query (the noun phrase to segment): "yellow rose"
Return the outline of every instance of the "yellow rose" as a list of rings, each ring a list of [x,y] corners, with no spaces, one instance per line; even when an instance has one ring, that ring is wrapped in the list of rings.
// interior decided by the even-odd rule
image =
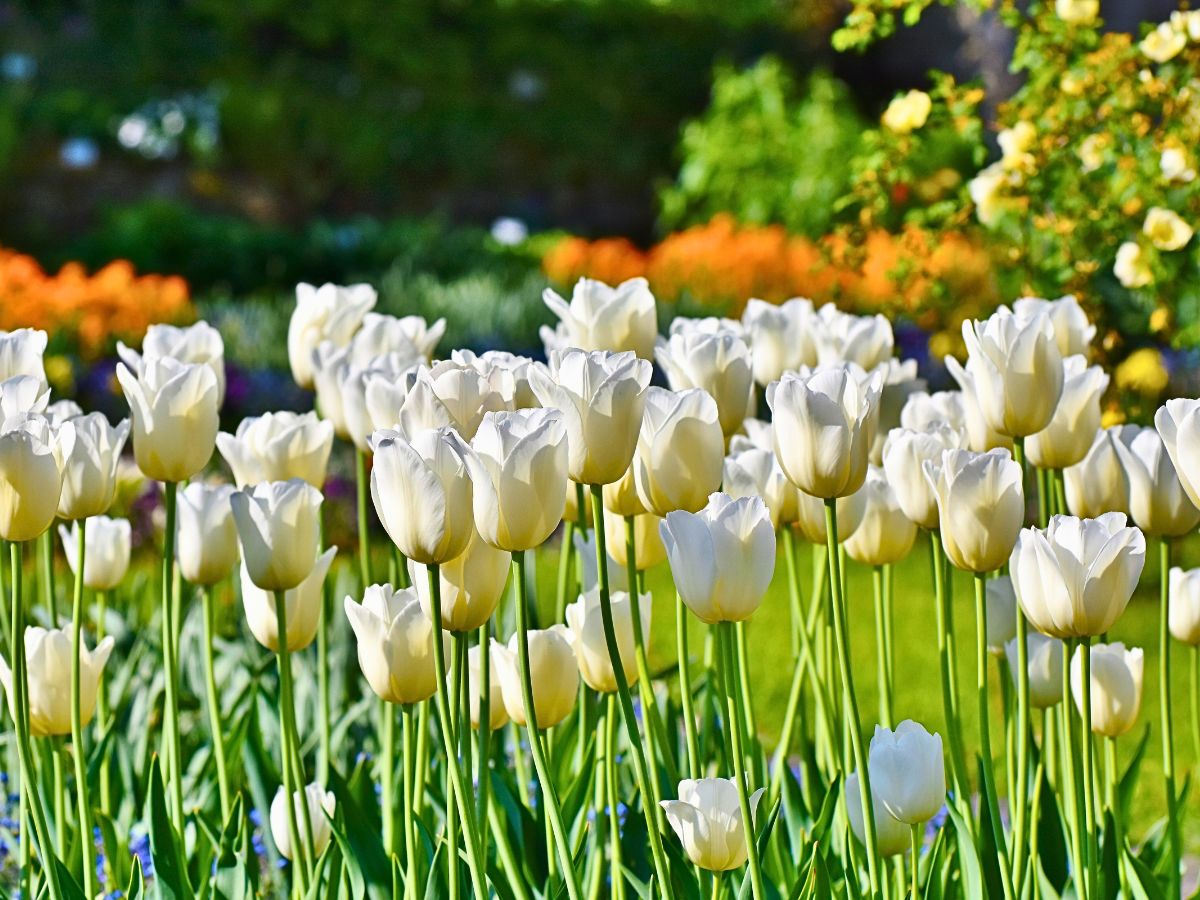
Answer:
[[[907,134],[922,127],[926,122],[932,107],[932,101],[927,93],[917,90],[911,90],[905,94],[898,96],[892,100],[882,117],[882,123],[888,129],[899,134]]]
[[[1099,0],[1056,0],[1055,9],[1057,14],[1065,23],[1082,25],[1093,23],[1099,12]]]
[[[1181,249],[1189,242],[1193,234],[1193,229],[1174,211],[1161,207],[1153,207],[1148,210],[1143,226],[1143,232],[1158,249],[1170,251]]]
[[[1153,282],[1153,275],[1143,249],[1139,244],[1133,241],[1127,241],[1118,248],[1113,269],[1115,275],[1124,287],[1135,288],[1147,286]]]
[[[1173,58],[1183,50],[1187,41],[1187,35],[1170,22],[1164,22],[1142,40],[1139,46],[1143,53],[1154,62],[1163,63]]]

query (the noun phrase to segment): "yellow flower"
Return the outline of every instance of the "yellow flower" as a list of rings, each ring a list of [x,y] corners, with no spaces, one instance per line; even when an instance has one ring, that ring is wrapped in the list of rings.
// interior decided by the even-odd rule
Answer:
[[[1148,210],[1143,226],[1143,232],[1158,249],[1170,251],[1181,249],[1189,242],[1193,235],[1193,229],[1174,211],[1161,207],[1152,207]]]
[[[1102,412],[1101,421],[1101,429],[1107,429],[1113,426],[1123,424],[1126,420],[1126,415],[1123,409],[1118,406],[1112,406],[1107,408]]]
[[[927,93],[917,90],[910,90],[905,94],[898,96],[892,100],[882,117],[882,124],[891,131],[902,134],[907,134],[922,127],[926,122],[932,107],[932,101]]]
[[[1034,145],[1036,138],[1036,130],[1032,123],[1022,119],[1010,128],[1002,130],[998,135],[997,139],[1002,153],[1001,161],[1005,169],[1027,169],[1032,167],[1033,163],[1032,155],[1028,152]]]
[[[1144,251],[1136,241],[1126,241],[1118,249],[1113,269],[1115,275],[1123,286],[1130,288],[1144,287],[1152,283],[1154,278]]]
[[[1092,172],[1099,168],[1104,162],[1103,152],[1104,136],[1100,134],[1091,134],[1082,141],[1078,151],[1078,155],[1081,161],[1081,167],[1084,172]]]
[[[1099,0],[1056,0],[1055,9],[1058,16],[1064,21],[1071,24],[1090,24],[1097,17],[1099,10]]]
[[[1164,364],[1161,352],[1157,348],[1147,347],[1134,351],[1117,367],[1115,375],[1118,389],[1140,393],[1147,396],[1155,396],[1160,394],[1168,387],[1169,376]]]
[[[1187,35],[1170,22],[1163,22],[1143,39],[1139,46],[1143,53],[1154,62],[1163,63],[1173,58],[1183,50],[1187,41]]]
[[[56,393],[68,394],[73,392],[74,382],[73,366],[69,357],[62,355],[53,355],[45,358],[44,365],[47,381]]]
[[[1149,322],[1151,331],[1157,333],[1167,330],[1170,326],[1170,311],[1165,307],[1160,306],[1154,310],[1150,317]]]
[[[989,227],[997,221],[1004,208],[1003,189],[1009,181],[1001,163],[994,163],[979,172],[968,184],[969,194],[976,207],[976,214],[982,224]]]

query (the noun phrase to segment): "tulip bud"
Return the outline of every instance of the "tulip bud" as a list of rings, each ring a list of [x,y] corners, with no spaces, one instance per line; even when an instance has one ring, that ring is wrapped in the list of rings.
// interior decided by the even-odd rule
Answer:
[[[549,373],[537,368],[530,369],[530,383],[542,407],[560,410],[566,427],[569,456],[568,472],[571,480],[585,485],[608,484],[619,481],[629,469],[641,427],[647,389],[652,373],[652,365],[630,353],[592,352],[570,349],[551,356]]]
[[[237,487],[244,487],[267,481],[283,481],[297,477],[320,489],[324,484],[334,437],[334,428],[330,422],[319,420],[315,413],[298,413],[281,411],[243,419],[234,434],[220,432],[216,439],[217,449],[230,467]]]
[[[474,531],[474,522],[470,521],[472,535],[464,552],[439,566],[441,625],[447,630],[458,633],[469,632],[481,627],[492,615],[503,596],[509,573],[511,553],[489,546]],[[411,581],[417,591],[427,615],[432,616],[432,602],[429,592],[429,578],[426,566],[410,559],[408,565]]]
[[[586,593],[598,587],[596,543],[593,532],[576,532],[574,539],[575,550],[580,567],[579,580],[581,590]],[[607,566],[610,590],[615,591],[627,591],[629,587],[627,570],[625,566],[615,560],[612,555],[613,544],[610,540],[607,544]],[[616,517],[606,517],[606,532],[609,520]],[[661,536],[658,543],[661,545]]]
[[[1170,400],[1155,414],[1155,424],[1173,464],[1182,487],[1193,504],[1200,509],[1200,400],[1179,398]]]
[[[49,528],[56,515],[62,486],[64,457],[70,456],[74,441],[74,428],[69,422],[55,432],[43,415],[30,413],[11,417],[0,423],[0,539],[16,542],[29,541],[39,536]]]
[[[1188,499],[1161,436],[1154,428],[1125,425],[1114,430],[1114,446],[1128,485],[1128,508],[1133,519],[1142,530],[1151,535],[1172,537],[1184,535],[1194,529],[1200,521],[1200,510]]]
[[[467,442],[474,437],[486,412],[507,410],[508,406],[505,396],[506,391],[497,388],[471,367],[444,360],[430,369],[422,368],[417,370],[414,381],[408,389],[398,413],[399,430],[408,436],[427,428],[454,427]]]
[[[1110,629],[1124,610],[1139,580],[1145,561],[1145,538],[1140,530],[1126,525],[1127,519],[1123,513],[1108,513],[1096,519],[1081,519],[1059,515],[1052,517],[1046,529],[1029,528],[1021,531],[1010,561],[1013,585],[1024,614],[1037,630],[1053,637],[1066,638],[1100,635]]]
[[[376,432],[371,438],[375,455],[371,476],[371,493],[374,506],[381,522],[394,543],[407,558],[426,565],[446,563],[464,553],[475,532],[472,516],[472,484],[461,452],[465,447],[452,428],[422,430],[411,436],[411,442],[397,431]]]
[[[302,282],[296,286],[296,305],[289,323],[287,343],[289,361],[294,380],[302,388],[313,388],[312,353],[322,341],[329,341],[336,347],[345,347],[361,325],[366,314],[376,303],[376,290],[365,283],[346,287],[326,284],[319,288]]]
[[[776,304],[756,299],[749,300],[743,313],[741,321],[750,350],[754,380],[763,387],[780,379],[785,371],[798,369],[802,366],[815,366],[817,362],[817,350],[813,340],[814,307],[810,300],[798,297]]]
[[[1049,317],[1042,315],[1023,320],[1002,308],[987,320],[963,322],[963,334],[968,350],[967,370],[973,375],[978,399],[983,417],[991,429],[1005,435],[1025,437],[1043,430],[1051,421],[1063,390],[1063,369],[1062,358]]]
[[[603,503],[606,510],[618,517],[631,515],[636,516],[648,512],[638,495],[636,487],[635,467],[631,464],[619,480],[605,485],[603,491]],[[572,507],[574,483],[570,483],[568,493],[568,508]],[[568,511],[563,518],[572,521]]]
[[[633,517],[635,553],[635,567],[637,571],[644,571],[657,565],[666,559],[666,551],[659,528],[663,518],[648,513]],[[628,566],[625,518],[609,514],[604,521],[606,544],[612,560],[619,568],[624,569]]]
[[[10,331],[0,330],[0,382],[22,375],[34,377],[45,391],[47,383],[43,360],[49,337],[45,331],[28,328],[20,328]]]
[[[892,357],[894,349],[894,336],[891,322],[883,315],[861,316],[840,312],[833,303],[828,303],[818,310],[814,323],[814,339],[817,351],[817,364],[821,366],[837,366],[850,363],[869,371]]]
[[[1168,621],[1171,634],[1179,641],[1194,646],[1200,646],[1200,569],[1184,570],[1178,567],[1171,567],[1169,574],[1169,608]]]
[[[1087,315],[1073,295],[1067,295],[1054,300],[1026,297],[1015,300],[1012,311],[1019,320],[1026,321],[1044,313],[1049,319],[1061,354],[1064,358],[1076,355],[1088,356],[1091,342],[1096,333],[1096,327],[1089,322]]]
[[[287,622],[287,643],[289,652],[297,652],[309,646],[315,638],[320,621],[324,583],[337,550],[331,547],[315,559],[307,576],[298,586],[285,591]],[[248,627],[258,642],[272,652],[278,652],[278,627],[274,592],[262,589],[253,583],[244,560],[240,570],[241,591]]]
[[[722,485],[726,493],[735,498],[751,496],[762,497],[771,515],[772,523],[776,528],[794,523],[798,516],[799,493],[784,474],[771,450],[754,447],[737,450],[731,448],[731,452],[725,459]]]
[[[229,497],[242,550],[244,570],[254,584],[266,591],[293,589],[304,582],[312,570],[318,550],[322,496],[318,490],[299,478],[281,482],[266,482],[235,492]]]
[[[917,825],[934,817],[943,805],[946,792],[943,746],[940,734],[930,734],[921,724],[906,719],[893,731],[877,724],[869,749],[869,768],[872,791],[893,818],[908,825]]]
[[[927,430],[919,431],[906,427],[891,429],[883,447],[883,469],[901,510],[907,518],[926,529],[937,529],[939,522],[936,493],[924,473],[924,464],[940,468],[943,452],[948,449],[961,449],[965,443],[963,434],[941,421],[934,420],[927,423]]]
[[[638,277],[623,282],[614,288],[598,281],[582,278],[575,285],[570,303],[549,288],[543,292],[543,299],[547,307],[559,317],[568,346],[589,350],[632,351],[643,359],[652,360],[657,332],[657,319],[655,301],[645,278]]]
[[[332,837],[331,821],[336,809],[336,800],[332,791],[326,791],[319,783],[312,783],[303,790],[293,793],[294,815],[297,821],[304,821],[302,804],[306,804],[312,828],[313,853],[318,859],[328,846]],[[293,859],[287,808],[287,796],[284,788],[280,786],[271,804],[269,816],[272,838],[282,858],[289,860]]]
[[[1064,380],[1061,398],[1054,414],[1046,428],[1028,437],[1025,444],[1028,461],[1039,468],[1063,469],[1078,463],[1086,456],[1100,427],[1101,417],[1100,400],[1109,383],[1109,377],[1100,366],[1087,367],[1084,356],[1071,356],[1064,360]]]
[[[801,491],[797,491],[797,512],[796,527],[805,540],[820,547],[825,547],[827,543],[826,510],[824,501],[809,495]],[[853,535],[861,523],[866,511],[865,492],[861,489],[848,496],[839,498],[835,501],[838,531],[837,538],[839,543],[843,543]]]
[[[880,566],[902,561],[911,551],[917,536],[917,526],[905,516],[892,489],[885,476],[882,469],[872,466],[861,492],[864,500],[864,513],[860,524],[844,542],[847,555],[859,563],[870,566]]]
[[[745,864],[748,852],[747,839],[736,781],[722,778],[703,778],[698,780],[686,779],[678,783],[679,799],[660,801],[668,822],[679,838],[690,861],[706,871],[723,872],[737,869]],[[755,833],[754,822],[757,817],[757,808],[765,790],[760,788],[748,797],[751,820],[751,834]]]
[[[0,422],[13,417],[30,413],[45,414],[56,428],[60,423],[48,415],[49,389],[34,377],[29,375],[18,375],[0,382]]]
[[[900,426],[905,429],[921,433],[932,433],[941,427],[945,427],[965,438],[967,427],[967,415],[963,391],[943,391],[931,393],[923,391],[916,391],[907,397],[900,413]]]
[[[409,705],[426,700],[435,694],[437,683],[433,640],[440,636],[444,649],[449,650],[449,636],[436,629],[413,588],[397,590],[386,584],[367,587],[362,604],[346,596],[344,607],[357,641],[359,665],[372,690],[382,699],[390,703]]]
[[[1127,649],[1122,642],[1099,644],[1091,646],[1091,723],[1093,733],[1115,738],[1127,733],[1136,723],[1142,700],[1144,657],[1142,648]],[[1083,714],[1082,648],[1077,648],[1071,660],[1071,690],[1077,709]]]
[[[617,690],[617,682],[604,635],[599,591],[593,589],[568,606],[565,611],[567,630],[566,635],[574,651],[579,670],[586,684],[598,692],[611,693]],[[627,683],[633,686],[639,677],[635,652],[633,620],[634,610],[630,594],[623,592],[614,592],[609,596],[618,650]],[[640,617],[642,634],[647,635],[650,627],[651,607],[651,595],[642,594],[636,611]]]
[[[1031,705],[1038,709],[1046,709],[1060,702],[1063,695],[1063,668],[1065,655],[1063,642],[1034,631],[1027,633],[1027,665],[1029,677],[1029,697]],[[1014,685],[1017,686],[1020,668],[1018,639],[1014,637],[1004,646]]]
[[[568,450],[566,429],[562,414],[557,410],[538,409],[487,413],[464,458],[472,481],[475,524],[482,539],[494,547],[512,552],[533,549],[545,541],[563,518],[567,485]]]
[[[494,731],[504,726],[508,721],[508,714],[504,705],[499,673],[496,663],[495,654],[497,648],[503,649],[503,645],[491,638],[489,658],[489,727]],[[468,664],[470,699],[470,714],[472,727],[476,729],[480,727],[482,684],[480,647],[476,645],[468,649]]]
[[[877,373],[864,384],[847,365],[808,373],[785,373],[783,379],[767,387],[767,400],[772,412],[776,456],[783,470],[795,486],[804,492],[821,499],[849,496],[864,484],[878,421],[881,378]]]
[[[35,737],[56,737],[71,734],[72,635],[67,629],[47,629],[35,626],[27,628],[24,634],[28,688],[29,733]],[[101,640],[94,650],[89,651],[84,643],[80,642],[80,712],[83,726],[89,724],[94,714],[100,678],[114,645],[113,637],[109,636]],[[13,689],[11,672],[7,659],[0,659],[0,682],[12,708]]]
[[[190,326],[182,327],[160,323],[150,325],[144,337],[141,354],[121,343],[117,343],[118,355],[130,371],[142,379],[147,364],[168,358],[184,364],[206,366],[212,370],[217,385],[218,407],[223,404],[226,382],[223,340],[218,330],[202,320]]]
[[[191,584],[205,586],[214,584],[227,576],[238,562],[240,554],[238,536],[230,499],[235,489],[231,486],[222,484],[214,485],[193,481],[177,494],[178,533],[176,543],[176,556],[182,577]]]
[[[124,420],[114,429],[100,412],[69,419],[76,435],[70,453],[64,457],[63,485],[58,505],[58,516],[71,521],[105,514],[113,504],[117,485],[116,478],[119,459],[130,429],[129,420]]]
[[[1011,577],[1006,574],[987,580],[985,601],[986,625],[986,640],[988,649],[993,655],[1002,656],[1005,652],[1006,645],[1017,635],[1017,611],[1018,605]]]
[[[1074,515],[1084,518],[1095,518],[1112,511],[1129,513],[1128,479],[1116,449],[1118,427],[1098,431],[1088,452],[1081,462],[1064,470],[1065,497],[1069,511]]]
[[[957,568],[977,573],[989,572],[1000,568],[1011,553],[1024,519],[1025,509],[1021,468],[1006,451],[997,449],[984,453],[961,450],[944,450],[940,470],[930,462],[923,463],[924,471],[937,496],[942,544],[948,557]]]
[[[91,590],[104,591],[113,589],[124,579],[129,567],[131,551],[131,527],[128,519],[115,519],[98,515],[84,519],[86,543],[83,576],[83,585]],[[75,521],[68,530],[64,525],[59,525],[59,532],[70,569],[76,575],[79,522]]]
[[[660,527],[675,583],[683,601],[696,616],[708,624],[749,619],[761,603],[772,579],[776,555],[776,539],[769,513],[760,497],[733,499],[726,494],[714,493],[705,508],[698,513],[679,511],[669,513]]]
[[[961,430],[965,431],[967,438],[967,448],[977,452],[985,452],[992,449],[1001,448],[1012,451],[1013,442],[1011,437],[1000,433],[991,426],[983,412],[979,395],[979,388],[974,372],[965,368],[953,357],[948,356],[943,359],[947,370],[959,385],[962,405],[963,423]]]
[[[659,339],[655,353],[656,360],[666,374],[671,389],[677,392],[692,388],[704,389],[716,401],[722,432],[727,437],[736,432],[752,407],[754,397],[750,350],[741,337],[730,331],[711,333],[693,331],[689,333],[675,333],[665,340]]]
[[[909,849],[911,841],[911,828],[893,817],[882,804],[872,781],[872,804],[877,850],[883,856],[891,856],[901,854]],[[846,813],[852,830],[859,842],[865,845],[865,828],[863,818],[860,781],[858,771],[847,776],[844,787],[843,798]]]
[[[164,482],[184,482],[205,467],[212,455],[218,430],[219,388],[212,367],[202,364],[188,364],[167,357],[159,359],[144,359],[140,374],[136,375],[123,364],[117,364],[116,375],[132,412],[134,453],[139,467],[147,477]]]
[[[699,388],[678,392],[652,387],[647,390],[645,411],[633,464],[637,493],[647,510],[661,516],[675,510],[696,511],[704,506],[710,493],[719,487],[723,467],[724,441],[716,403],[710,395]]]
[[[580,676],[575,656],[563,625],[556,625],[546,630],[531,630],[527,632],[532,693],[538,728],[545,729],[559,724],[571,713],[576,701]],[[518,649],[519,635],[513,635],[506,647],[497,645],[492,650],[491,656],[496,662],[505,707],[511,720],[519,726],[527,726]]]

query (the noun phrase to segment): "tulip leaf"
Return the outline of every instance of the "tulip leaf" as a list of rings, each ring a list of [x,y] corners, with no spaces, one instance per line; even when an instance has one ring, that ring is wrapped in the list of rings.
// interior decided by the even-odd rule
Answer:
[[[1152,872],[1148,869],[1144,862],[1133,853],[1126,850],[1125,859],[1127,865],[1126,869],[1130,891],[1135,900],[1166,900],[1166,896],[1160,887]]]
[[[1130,810],[1133,798],[1136,792],[1139,773],[1147,751],[1150,734],[1150,727],[1147,723],[1143,728],[1141,734],[1129,763],[1121,777],[1118,788],[1118,808],[1121,821],[1130,821]]]
[[[130,866],[131,860],[137,858],[130,854],[124,842],[118,840],[116,826],[113,820],[102,812],[95,811],[95,820],[100,832],[105,859],[112,876],[112,884],[121,884],[126,882],[130,876]]]
[[[959,859],[963,895],[968,898],[975,898],[987,896],[996,896],[985,893],[983,874],[977,850],[970,829],[952,803],[947,808],[948,814],[954,826]]]
[[[377,815],[373,815],[373,788],[360,766],[350,780],[346,781],[334,766],[329,767],[329,783],[337,801],[334,833],[338,836],[339,848],[346,862],[357,896],[388,897],[391,889],[391,866],[382,846],[381,829]],[[371,801],[364,802],[364,790],[370,791]],[[360,878],[354,885],[354,874],[357,870]]]
[[[1105,810],[1104,819],[1100,863],[1101,887],[1100,896],[1106,900],[1114,900],[1118,895],[1120,888],[1119,862],[1122,849],[1119,845],[1117,831],[1111,810]]]
[[[924,900],[941,900],[943,893],[943,885],[939,871],[947,840],[947,829],[939,828],[926,860]]]
[[[124,893],[125,900],[141,900],[144,890],[144,881],[140,857],[133,855],[130,875],[127,883],[127,887]]]
[[[767,856],[767,849],[774,826],[778,818],[781,807],[781,799],[776,799],[766,821],[756,837],[756,844],[760,860],[765,860]],[[744,900],[751,895],[751,879],[748,869],[742,882],[738,895],[739,900]]]
[[[1059,800],[1049,784],[1047,777],[1043,771],[1043,781],[1040,792],[1036,840],[1038,849],[1037,856],[1040,871],[1044,874],[1046,883],[1057,894],[1061,894],[1067,883],[1069,875],[1066,862],[1068,854],[1064,818],[1060,815]]]
[[[446,870],[444,862],[446,844],[439,843],[436,852],[431,856],[430,865],[430,873],[425,885],[424,900],[436,900],[449,894],[446,884],[442,877]]]
[[[147,803],[146,816],[150,824],[151,859],[154,865],[155,882],[163,900],[183,900],[194,896],[187,877],[178,836],[168,816],[165,790],[158,758],[152,759]]]
[[[254,896],[254,887],[246,863],[253,858],[247,829],[242,796],[240,792],[235,798],[228,818],[224,825],[219,841],[212,879],[214,896],[232,900],[247,900]]]

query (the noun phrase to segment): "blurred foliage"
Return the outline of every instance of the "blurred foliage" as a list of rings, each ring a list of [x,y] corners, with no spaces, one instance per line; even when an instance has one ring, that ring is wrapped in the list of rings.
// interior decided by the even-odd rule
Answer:
[[[850,165],[863,125],[847,86],[824,72],[814,72],[800,88],[779,58],[766,57],[741,72],[730,65],[719,65],[715,71],[710,105],[702,116],[684,126],[680,145],[681,167],[676,182],[660,191],[661,223],[670,229],[705,222],[718,213],[728,213],[746,224],[781,224],[792,232],[814,236],[825,233],[831,222],[834,204],[850,183]]]
[[[993,6],[993,0],[851,0],[851,8],[840,27],[832,34],[832,43],[835,49],[845,51],[852,50],[863,51],[876,41],[894,35],[899,25],[910,26],[917,24],[926,9],[935,5],[947,6],[962,5],[978,10],[988,9]]]

